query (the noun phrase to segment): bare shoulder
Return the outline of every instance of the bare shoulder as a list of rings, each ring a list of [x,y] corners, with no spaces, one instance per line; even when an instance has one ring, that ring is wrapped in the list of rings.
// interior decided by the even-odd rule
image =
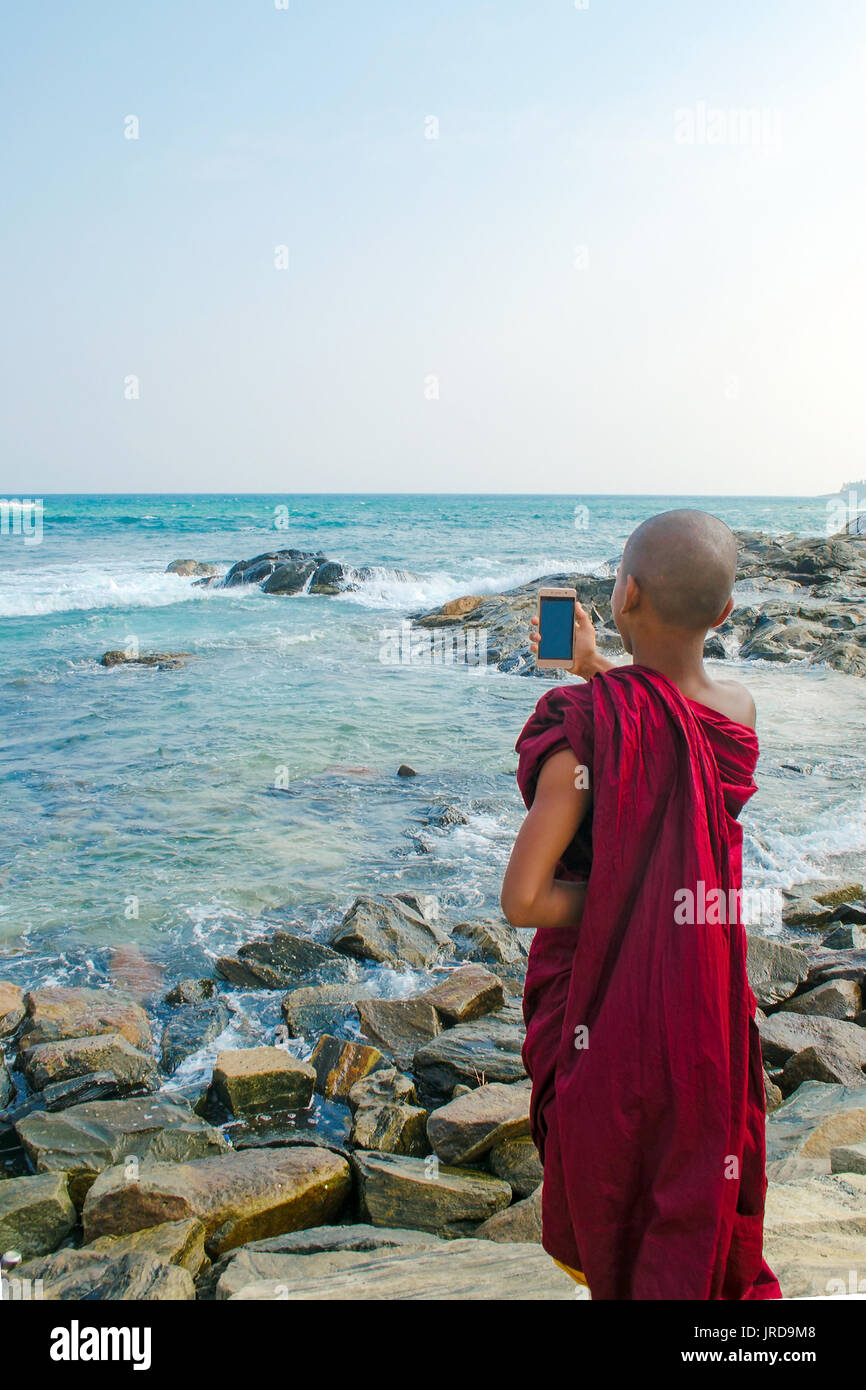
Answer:
[[[728,718],[752,728],[756,727],[756,708],[754,700],[747,688],[740,682],[732,680],[717,680],[713,682],[717,698],[714,706]]]

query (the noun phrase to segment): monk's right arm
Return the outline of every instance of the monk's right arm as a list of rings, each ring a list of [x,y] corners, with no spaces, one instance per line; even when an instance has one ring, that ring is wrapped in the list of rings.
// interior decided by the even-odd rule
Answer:
[[[580,920],[585,898],[586,884],[557,880],[554,876],[559,860],[573,839],[591,804],[591,791],[577,785],[575,754],[566,749],[549,757],[542,766],[533,803],[517,836],[503,881],[501,907],[508,921],[515,927],[540,928],[576,925]]]

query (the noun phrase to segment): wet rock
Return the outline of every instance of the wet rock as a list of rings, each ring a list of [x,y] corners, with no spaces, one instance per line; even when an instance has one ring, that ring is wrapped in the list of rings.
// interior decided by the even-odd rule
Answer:
[[[142,1161],[137,1182],[130,1182],[122,1166],[103,1171],[88,1193],[82,1216],[85,1239],[89,1242],[105,1234],[126,1234],[166,1221],[198,1219],[206,1226],[206,1250],[211,1257],[248,1242],[337,1219],[352,1190],[348,1161],[324,1147],[300,1145],[284,1149],[251,1150],[185,1163]]]
[[[418,775],[415,769],[409,765],[404,763],[401,763],[398,768],[396,774],[398,777],[405,778],[411,778]]]
[[[854,981],[842,979],[825,983],[787,1000],[782,1006],[780,1011],[809,1015],[810,1014],[845,1020],[852,1020],[860,1013],[862,1006],[862,996],[860,986]]]
[[[329,1099],[346,1101],[353,1086],[378,1068],[387,1066],[386,1060],[377,1048],[356,1042],[346,1041],[322,1034],[309,1061],[316,1075],[315,1090]]]
[[[117,1256],[112,1252],[95,1252],[90,1248],[63,1250],[20,1267],[19,1274],[33,1283],[41,1281],[43,1299],[50,1301],[189,1301],[195,1299],[195,1285],[188,1270],[144,1253],[130,1252]]]
[[[147,1050],[152,1046],[152,1035],[147,1015],[137,1003],[115,991],[83,988],[52,987],[30,991],[24,998],[26,1017],[20,1034],[19,1046],[29,1048],[37,1044],[109,1033],[119,1033],[136,1049]]]
[[[537,1242],[540,1246],[542,1231],[542,1187],[539,1185],[530,1196],[513,1204],[490,1218],[476,1229],[476,1237],[497,1242]]]
[[[770,1007],[790,997],[806,977],[809,969],[809,958],[805,952],[773,939],[750,935],[747,939],[747,969],[749,981],[759,1006],[763,1008]]]
[[[13,1099],[15,1094],[15,1089],[3,1057],[2,1052],[0,1052],[0,1110],[4,1109],[9,1106]]]
[[[828,1158],[832,1148],[843,1144],[863,1142],[866,1138],[866,1084],[850,1087],[807,1081],[768,1117],[766,1129],[767,1158],[769,1162],[794,1158],[813,1159]]]
[[[460,924],[454,929],[454,936],[462,954],[471,960],[494,962],[506,965],[515,965],[525,962],[526,952],[516,931],[507,924],[493,921]]]
[[[231,567],[222,582],[224,588],[247,584],[258,584],[265,592],[290,594],[299,592],[316,571],[326,562],[326,557],[320,552],[313,553],[291,548],[264,553],[244,561],[240,561]]]
[[[537,1244],[511,1244],[498,1247],[482,1239],[438,1241],[428,1249],[394,1248],[369,1253],[345,1250],[305,1256],[284,1256],[268,1266],[242,1264],[217,1296],[249,1301],[269,1300],[316,1301],[424,1300],[439,1301],[573,1301],[574,1285]]]
[[[148,1157],[179,1162],[227,1152],[228,1145],[219,1132],[191,1110],[187,1102],[162,1096],[100,1101],[75,1106],[58,1113],[34,1111],[16,1123],[16,1132],[29,1159],[38,1172],[63,1175],[75,1203],[79,1206],[98,1173],[121,1162]]]
[[[353,1085],[348,1094],[348,1103],[353,1113],[361,1106],[391,1104],[398,1103],[410,1105],[417,1105],[417,1095],[412,1078],[400,1072],[394,1067],[385,1066],[371,1073]]]
[[[213,979],[205,978],[203,979],[186,979],[181,981],[168,992],[165,997],[165,1002],[172,1005],[198,1005],[211,1001],[216,995],[216,985]]]
[[[0,980],[0,1037],[7,1037],[12,1035],[17,1029],[25,1014],[23,995],[21,988],[10,982]]]
[[[459,1165],[474,1162],[502,1141],[528,1135],[530,1092],[529,1086],[493,1083],[480,1086],[459,1096],[430,1114],[427,1126],[428,1138],[434,1151],[443,1163]]]
[[[213,1074],[213,1085],[216,1095],[234,1115],[272,1110],[291,1111],[307,1108],[311,1100],[318,1075],[313,1066],[296,1058],[285,1050],[275,1047],[258,1047],[247,1049],[219,1052]]]
[[[204,562],[191,559],[175,559],[166,568],[166,573],[172,573],[182,577],[201,577],[219,574],[219,567],[211,562]]]
[[[343,983],[303,986],[286,993],[280,1007],[291,1037],[308,1037],[327,1033],[337,1036],[347,1035],[347,1025],[357,1026],[357,1001],[370,997],[370,987],[348,981]]]
[[[65,1178],[59,1174],[42,1174],[8,1179],[0,1183],[0,1254],[10,1249],[19,1252],[25,1259],[54,1250],[70,1234],[76,1223],[75,1209],[68,1193]]]
[[[481,965],[470,964],[458,967],[420,997],[433,1005],[443,1022],[450,1025],[467,1022],[487,1014],[503,1005],[505,1001],[502,983],[497,976],[485,969]]]
[[[421,1102],[431,1107],[445,1103],[458,1083],[475,1086],[488,1082],[510,1083],[521,1079],[526,1075],[521,1056],[524,1031],[519,1012],[513,1006],[469,1024],[461,1024],[447,1030],[417,1051],[412,1063]]]
[[[184,1060],[212,1042],[223,1032],[229,1023],[230,1013],[226,1004],[219,999],[196,1005],[182,1005],[167,1021],[161,1040],[161,1063],[163,1070],[169,1074],[174,1073]]]
[[[271,937],[248,942],[240,947],[235,957],[221,957],[216,963],[217,972],[234,985],[253,989],[268,988],[292,988],[310,983],[311,976],[321,976],[332,982],[347,979],[353,971],[344,955],[324,944],[294,933],[280,931]]]
[[[350,1139],[354,1148],[421,1157],[430,1151],[426,1131],[427,1111],[419,1107],[398,1103],[386,1103],[381,1105],[367,1104],[357,1107],[354,1115]]]
[[[304,561],[287,561],[276,564],[270,576],[260,585],[264,593],[271,594],[282,594],[291,595],[301,592],[319,567],[314,559]]]
[[[133,655],[118,649],[105,651],[100,658],[100,663],[103,667],[112,668],[120,666],[131,666],[167,670],[178,669],[186,665],[187,661],[193,658],[193,652],[159,652],[141,653]]]
[[[117,1098],[119,1094],[118,1080],[112,1072],[103,1071],[90,1073],[77,1077],[45,1086],[41,1094],[45,1107],[49,1111],[58,1111],[92,1101]]]
[[[182,1267],[196,1278],[208,1262],[204,1247],[205,1228],[199,1220],[191,1219],[185,1221],[167,1222],[122,1236],[106,1235],[98,1238],[83,1248],[81,1253],[100,1255],[109,1253],[115,1260],[129,1253],[146,1254],[164,1262]]]
[[[520,1138],[507,1139],[493,1147],[488,1154],[487,1165],[494,1175],[509,1183],[516,1198],[527,1198],[540,1186],[543,1176],[543,1169],[534,1143],[529,1135]]]
[[[455,1237],[469,1234],[481,1222],[510,1203],[512,1194],[509,1185],[487,1174],[443,1165],[431,1160],[380,1153],[358,1153],[353,1158],[359,1177],[359,1197],[363,1216],[376,1226],[405,1227],[429,1231],[442,1236]]]
[[[356,958],[384,963],[396,967],[425,968],[451,949],[450,936],[428,914],[424,915],[400,894],[380,897],[357,897],[330,941],[338,950]]]
[[[442,1031],[437,1010],[424,998],[401,1000],[371,999],[358,1002],[357,1013],[362,1034],[402,1067],[410,1067],[415,1051]]]
[[[160,1080],[153,1058],[136,1049],[119,1033],[113,1032],[38,1044],[21,1051],[21,1065],[29,1084],[37,1091],[49,1085],[85,1076],[95,1072],[110,1072],[114,1077],[118,1093],[122,1095],[156,1090]]]

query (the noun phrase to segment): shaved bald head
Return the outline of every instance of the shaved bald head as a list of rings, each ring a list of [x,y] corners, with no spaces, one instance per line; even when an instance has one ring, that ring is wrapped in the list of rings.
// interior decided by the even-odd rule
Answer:
[[[737,563],[737,541],[731,529],[716,516],[697,510],[683,509],[662,513],[645,521],[632,533],[624,548],[621,570],[635,579],[640,590],[663,623],[690,631],[706,630],[719,618],[731,594]]]

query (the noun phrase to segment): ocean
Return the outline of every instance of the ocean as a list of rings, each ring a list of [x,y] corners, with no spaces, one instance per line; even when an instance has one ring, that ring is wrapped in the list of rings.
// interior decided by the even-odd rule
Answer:
[[[220,496],[46,496],[41,543],[28,546],[19,534],[0,537],[0,700],[5,728],[0,829],[0,976],[23,983],[98,983],[123,977],[123,959],[141,954],[158,982],[211,972],[214,958],[290,919],[324,938],[358,893],[415,888],[436,893],[450,923],[497,914],[501,875],[523,810],[514,781],[516,735],[545,686],[540,680],[464,665],[391,664],[382,653],[407,616],[463,594],[496,592],[562,569],[605,574],[637,522],[670,506],[701,505],[736,527],[825,534],[825,499],[386,495]],[[866,761],[862,741],[866,682],[833,671],[792,665],[729,662],[725,670],[748,683],[758,704],[759,793],[744,811],[746,888],[782,887],[815,876],[861,873],[866,864]],[[212,589],[164,571],[178,557],[229,564],[288,545],[321,552],[361,572],[357,591],[336,596],[267,596],[256,588]],[[131,646],[195,654],[182,670],[103,669],[102,652]],[[279,991],[246,998],[233,1026],[244,1038],[264,1037],[279,1019]],[[381,993],[409,994],[420,980],[377,968]],[[445,806],[460,813],[453,825],[437,823]],[[395,776],[401,762],[417,770],[415,779]]]

